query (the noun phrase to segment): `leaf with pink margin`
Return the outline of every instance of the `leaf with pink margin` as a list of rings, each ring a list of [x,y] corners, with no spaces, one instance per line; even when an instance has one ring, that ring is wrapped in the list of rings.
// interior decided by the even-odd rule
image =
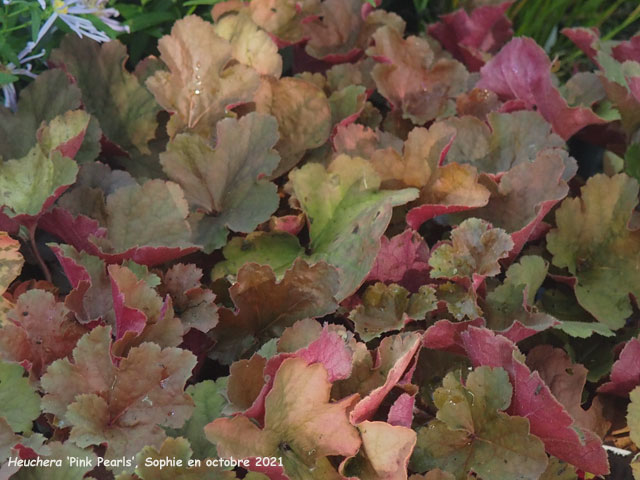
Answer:
[[[402,112],[402,117],[420,125],[441,115],[455,108],[452,99],[465,90],[469,74],[464,66],[459,61],[443,58],[436,60],[434,53],[426,40],[412,35],[404,40],[401,33],[388,26],[383,26],[372,35],[375,45],[367,49],[366,54],[380,62],[374,68],[372,74],[378,90],[394,107]]]
[[[387,419],[388,423],[395,426],[403,426],[411,429],[413,418],[413,411],[415,403],[415,395],[411,395],[408,393],[402,393],[396,400],[390,408]]]
[[[536,107],[545,119],[551,123],[556,133],[566,140],[583,128],[588,125],[601,124],[606,122],[589,109],[581,107],[569,107],[557,88],[552,85],[550,69],[551,64],[545,52],[533,39],[520,37],[512,39],[499,53],[480,70],[481,78],[476,87],[491,90],[506,100],[515,99],[521,101],[528,110]]]
[[[430,268],[428,264],[429,248],[422,235],[408,227],[404,232],[391,238],[384,235],[381,239],[381,246],[373,266],[365,280],[370,281],[394,282],[399,284],[411,291],[416,291],[422,285],[428,283]]]
[[[44,230],[54,235],[64,242],[74,247],[78,250],[96,254],[98,250],[90,240],[91,236],[102,237],[106,235],[106,229],[100,226],[98,221],[84,215],[80,214],[74,216],[71,212],[62,208],[56,207],[43,214],[39,221],[38,226]]]
[[[470,72],[476,72],[513,36],[512,23],[505,13],[514,1],[507,1],[496,5],[487,5],[474,8],[470,15],[463,9],[459,9],[453,12],[440,16],[440,21],[429,25],[428,33],[439,41],[443,47],[447,50],[458,60],[465,64]]]
[[[332,139],[333,148],[338,154],[343,153],[353,157],[371,158],[376,150],[384,150],[388,148],[401,152],[403,148],[403,141],[391,133],[378,130],[374,130],[364,125],[356,123],[346,125],[339,125]]]
[[[226,116],[226,111],[231,107],[251,101],[260,81],[259,74],[251,68],[236,62],[233,58],[233,48],[229,42],[216,34],[214,26],[197,16],[191,15],[175,22],[169,35],[163,36],[158,43],[160,58],[168,67],[168,71],[158,71],[146,80],[146,84],[158,103],[172,115],[166,129],[170,137],[182,132],[196,133],[206,138],[213,136],[215,124]]]
[[[347,379],[352,374],[352,361],[353,353],[345,343],[344,339],[338,334],[329,330],[326,325],[319,337],[308,345],[292,353],[281,353],[269,359],[264,366],[263,375],[264,383],[259,393],[251,405],[243,414],[262,423],[265,411],[265,400],[272,388],[276,373],[282,363],[289,358],[303,358],[308,364],[321,363],[327,371],[327,377],[330,382]]]
[[[583,392],[587,379],[588,370],[581,363],[573,363],[567,353],[562,348],[555,348],[550,345],[538,345],[527,353],[526,365],[531,369],[538,372],[558,401],[562,403],[579,427],[592,431],[602,438],[608,433],[611,423],[604,416],[602,398],[596,396],[587,410],[582,407]]]
[[[623,397],[625,397],[638,385],[640,385],[640,341],[636,338],[631,338],[624,346],[612,368],[609,381],[605,383],[598,388],[598,393],[607,393]]]
[[[107,269],[111,282],[116,330],[116,337],[111,350],[114,355],[125,356],[130,349],[144,342],[154,342],[162,347],[177,347],[182,341],[183,334],[185,330],[179,318],[175,317],[172,306],[171,298],[168,296],[163,300],[153,288],[143,279],[139,279],[133,271],[123,265],[110,265]]]
[[[305,0],[301,2],[294,2],[290,0],[254,0],[250,2],[248,7],[253,21],[266,31],[276,38],[277,43],[280,48],[303,41],[304,35],[303,22],[315,15],[319,11],[320,0]]]
[[[327,377],[327,372],[321,364],[308,365],[302,358],[288,358],[283,362],[275,375],[273,388],[266,399],[264,428],[260,428],[243,414],[232,418],[218,418],[205,427],[205,434],[211,442],[216,443],[218,452],[223,457],[233,456],[237,458],[264,456],[282,457],[286,474],[293,478],[307,478],[316,464],[328,455],[353,456],[359,449],[361,442],[357,429],[350,424],[347,411],[357,399],[356,395],[345,398],[338,402],[330,403],[331,384]]]
[[[358,388],[364,397],[358,402],[350,413],[350,419],[353,424],[357,424],[365,420],[371,419],[386,396],[391,390],[402,378],[409,365],[414,359],[421,345],[421,335],[413,332],[407,332],[384,338],[381,342],[376,352],[375,362],[371,371],[369,378],[361,382]]]
[[[555,398],[538,373],[530,371],[516,345],[505,337],[496,334],[485,328],[470,327],[462,336],[466,351],[474,366],[486,365],[505,368],[514,387],[512,401],[507,413],[524,417],[529,420],[531,433],[541,438],[545,445],[547,452],[583,470],[596,475],[604,475],[609,473],[607,454],[602,447],[602,443],[596,434],[588,430],[578,429],[574,420],[560,403]]]
[[[340,466],[340,473],[351,478],[357,478],[371,480],[397,480],[406,479],[408,462],[416,443],[416,432],[405,426],[396,426],[380,421],[365,421],[357,425],[362,441],[362,447],[356,456],[346,459]]]
[[[85,252],[78,252],[72,245],[56,244],[48,244],[61,265],[73,289],[65,296],[65,306],[75,313],[77,320],[85,324],[95,320],[99,320],[110,325],[115,322],[111,285],[104,262],[98,257],[92,256]]]

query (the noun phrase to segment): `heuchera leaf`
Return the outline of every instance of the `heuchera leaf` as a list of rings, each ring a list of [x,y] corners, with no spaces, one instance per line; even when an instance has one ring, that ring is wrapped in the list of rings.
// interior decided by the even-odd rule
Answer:
[[[229,290],[230,296],[236,307],[236,311],[225,308],[219,309],[220,321],[211,333],[217,345],[211,355],[227,364],[247,354],[257,350],[266,340],[280,335],[285,328],[306,317],[319,317],[332,312],[338,307],[335,298],[338,286],[338,275],[336,269],[322,262],[310,267],[304,260],[298,259],[278,283],[270,267],[249,263],[240,269],[236,283]]]
[[[543,219],[555,204],[566,196],[569,189],[563,174],[566,170],[565,161],[566,152],[557,149],[543,150],[532,163],[522,163],[513,167],[497,181],[484,174],[480,180],[491,193],[487,206],[459,214],[461,216],[471,216],[481,218],[504,230],[511,235],[514,245],[510,252],[512,258],[521,251],[525,243],[537,235]]]
[[[610,381],[600,386],[597,392],[604,393],[610,393],[624,397],[640,383],[640,341],[636,338],[632,338],[625,345],[621,351],[618,359],[614,364],[611,371]]]
[[[91,321],[100,319],[106,323],[114,323],[113,300],[110,280],[107,275],[104,262],[98,257],[90,255],[85,252],[78,252],[72,245],[58,244],[48,244],[58,259],[73,289],[65,296],[65,306],[75,313],[76,319],[82,323],[87,323]]]
[[[110,354],[110,328],[96,327],[79,341],[73,353],[73,362],[63,358],[52,364],[41,380],[45,395],[42,400],[43,410],[52,413],[66,426],[71,426],[70,440],[80,447],[107,443],[105,456],[110,459],[134,455],[145,446],[160,446],[166,435],[161,426],[179,428],[193,412],[193,399],[182,390],[197,360],[190,352],[176,348],[161,348],[151,342],[132,348],[116,367],[113,363]],[[123,467],[116,471],[128,469]]]
[[[310,163],[301,168],[290,173],[290,179],[294,193],[308,219],[310,238],[311,259],[315,261],[325,261],[339,268],[340,276],[340,285],[335,299],[341,301],[356,290],[364,280],[372,266],[379,249],[380,239],[390,220],[393,206],[404,204],[414,199],[417,194],[416,189],[406,189],[395,191],[379,191],[380,180],[368,163],[363,159],[340,155],[334,159],[327,169],[320,164]]]
[[[217,457],[217,453],[214,445],[206,439],[203,429],[206,425],[215,419],[221,417],[222,413],[228,402],[225,397],[225,389],[227,385],[226,377],[222,377],[215,381],[205,380],[201,382],[190,386],[186,389],[186,393],[190,395],[195,405],[194,411],[185,423],[180,429],[167,429],[167,434],[173,437],[183,437],[188,440],[193,451],[193,456],[198,459],[213,458]]]
[[[214,26],[194,14],[174,22],[170,35],[166,35],[159,40],[158,45],[161,60],[167,65],[169,71],[158,71],[146,80],[146,85],[163,108],[173,114],[167,126],[168,133],[172,137],[181,132],[193,132],[208,138],[214,134],[214,124],[225,116],[227,108],[250,101],[259,84],[259,74],[251,68],[239,63],[233,64],[233,47],[225,40],[216,34]]]
[[[265,31],[259,28],[251,18],[249,12],[243,10],[235,14],[229,13],[216,20],[214,27],[215,32],[231,44],[233,57],[242,64],[251,67],[262,75],[267,75],[279,78],[282,72],[282,58],[278,52],[278,47]]]
[[[490,61],[480,69],[481,78],[476,87],[490,90],[507,100],[518,100],[524,108],[531,109],[535,106],[545,119],[552,125],[555,132],[566,140],[578,131],[588,125],[605,123],[588,108],[580,107],[569,107],[557,88],[552,85],[550,70],[551,64],[544,50],[529,38],[518,37],[513,39]]]
[[[471,116],[452,117],[438,122],[455,129],[455,136],[447,153],[446,162],[469,163],[475,166],[480,172],[495,174],[508,171],[513,167],[522,163],[533,162],[540,151],[550,148],[564,149],[565,142],[552,131],[551,125],[536,111],[521,110],[507,113],[490,112],[487,116],[487,121]],[[571,178],[575,171],[570,175],[564,176],[565,181]]]
[[[136,346],[143,342],[154,342],[162,347],[174,347],[180,344],[185,330],[179,319],[175,317],[170,298],[162,299],[155,290],[144,279],[140,279],[132,270],[124,266],[116,265],[109,265],[108,272],[111,284],[116,324],[116,340],[112,347],[112,354],[123,357],[132,346]]]
[[[630,434],[631,440],[635,443],[640,443],[640,410],[639,406],[640,402],[640,388],[635,388],[630,394],[630,399],[631,401],[628,407],[627,418],[627,422],[629,426],[630,430]]]
[[[225,260],[217,263],[212,271],[211,275],[214,280],[228,275],[235,276],[241,267],[247,263],[254,263],[270,266],[278,278],[282,277],[284,273],[293,263],[296,258],[304,254],[304,250],[297,237],[288,233],[280,232],[268,232],[256,231],[244,237],[233,237],[222,250]]]
[[[638,182],[623,173],[610,177],[601,174],[590,178],[581,190],[581,198],[566,199],[556,213],[556,228],[547,235],[547,248],[553,255],[553,263],[560,267],[566,267],[577,280],[575,291],[578,302],[601,322],[613,329],[617,329],[623,326],[626,318],[632,313],[629,293],[640,299],[640,270],[636,267],[640,259],[640,231],[630,231],[627,226],[631,214],[638,201]]]
[[[378,337],[384,333],[395,330],[400,330],[412,319],[422,320],[428,312],[436,309],[437,305],[434,289],[426,285],[420,288],[420,292],[411,294],[404,288],[396,284],[386,285],[379,282],[366,289],[362,297],[362,304],[351,311],[349,318],[354,322],[356,331],[362,340],[366,342]]]
[[[522,256],[518,262],[511,265],[507,271],[503,284],[496,287],[487,294],[482,306],[488,327],[494,330],[499,330],[504,335],[516,343],[523,339],[560,323],[555,317],[539,310],[535,305],[535,296],[547,276],[548,265],[540,256]]]
[[[101,129],[110,140],[126,151],[134,147],[142,153],[151,153],[147,143],[155,137],[155,131],[157,126],[156,115],[160,109],[149,92],[141,85],[136,77],[123,67],[127,58],[126,47],[118,41],[107,42],[101,45],[87,38],[81,39],[74,35],[68,35],[61,42],[59,48],[52,51],[49,60],[52,64],[60,67],[73,76],[82,93],[82,101],[85,109],[99,120]]]
[[[241,359],[233,363],[230,367],[230,372],[228,382],[227,394],[230,402],[240,410],[248,410],[254,403],[263,389],[265,382],[263,372],[267,363],[267,359],[256,353],[249,359]],[[314,323],[318,323],[313,320]]]
[[[492,478],[498,480],[509,480],[513,478],[536,480],[548,465],[543,443],[529,432],[529,422],[525,419],[504,413],[511,401],[512,389],[507,372],[500,368],[479,367],[469,374],[464,386],[452,371],[444,379],[443,386],[434,392],[434,401],[438,411],[436,419],[418,431],[418,441],[412,461],[412,468],[419,471],[440,468],[453,473],[456,479],[466,479],[471,471],[484,478]]]
[[[402,393],[396,400],[390,408],[387,420],[388,423],[395,426],[403,426],[411,428],[413,417],[413,412],[415,404],[415,395],[411,395],[407,393]]]
[[[411,291],[416,291],[418,287],[428,282],[429,278],[428,272],[430,268],[428,264],[429,249],[424,239],[415,231],[409,228],[403,232],[390,238],[384,235],[381,239],[381,246],[375,261],[367,277],[366,281],[396,282]]]
[[[61,69],[51,69],[41,73],[35,80],[24,88],[20,93],[17,112],[14,114],[4,106],[0,106],[0,156],[5,160],[24,157],[36,143],[36,133],[42,122],[48,122],[70,110],[79,109],[81,102],[81,93],[77,86],[72,84],[66,74]]]
[[[20,243],[12,238],[5,232],[0,232],[0,327],[4,326],[7,312],[13,307],[13,303],[6,299],[3,295],[14,280],[17,278],[21,271],[25,260],[19,252]]]
[[[6,362],[0,360],[0,417],[3,417],[15,432],[27,432],[31,431],[32,423],[40,414],[40,397],[29,383],[29,380],[23,376],[24,370],[20,365],[12,363]]]
[[[288,0],[256,0],[249,3],[249,8],[253,21],[276,38],[280,47],[299,42],[303,39],[303,20],[316,13],[320,2],[317,0],[307,0],[298,4],[293,3]]]
[[[449,278],[466,277],[471,279],[475,282],[487,276],[494,276],[500,273],[499,260],[506,257],[513,247],[513,242],[504,230],[492,227],[489,223],[479,219],[473,218],[464,221],[451,232],[451,242],[442,243],[433,250],[429,259],[429,264],[432,268],[431,273],[432,278]]]
[[[335,391],[345,393],[351,391],[360,393],[363,397],[356,405],[350,414],[351,423],[355,424],[371,419],[386,396],[403,377],[409,365],[415,357],[421,344],[421,337],[415,332],[405,332],[389,337],[385,337],[381,342],[375,354],[375,362],[365,347],[365,357],[354,355],[354,363],[352,376],[348,379],[337,383],[338,387]]]
[[[179,134],[168,144],[167,151],[160,156],[160,161],[169,178],[180,184],[191,207],[217,215],[203,217],[198,224],[196,241],[205,245],[205,251],[210,252],[224,245],[228,234],[227,228],[239,232],[250,233],[278,208],[279,199],[276,186],[262,177],[271,173],[278,166],[279,156],[273,149],[278,137],[276,120],[271,116],[251,113],[238,120],[225,118],[216,124],[216,148],[212,148],[204,138],[193,134]]]
[[[464,63],[470,71],[475,72],[479,70],[491,56],[491,54],[495,53],[513,36],[512,23],[505,14],[513,2],[508,1],[493,5],[485,5],[474,8],[470,16],[463,8],[440,16],[441,21],[428,26],[428,33],[439,41],[445,49],[449,51],[456,59]]]
[[[186,333],[191,327],[206,333],[218,324],[218,306],[214,303],[216,297],[210,289],[204,288],[200,282],[203,274],[202,270],[192,264],[185,265],[180,263],[173,266],[166,271],[163,277],[161,292],[167,292],[173,300],[173,306],[181,320]]]
[[[343,475],[376,480],[406,479],[408,462],[416,442],[416,432],[407,427],[391,425],[385,422],[377,421],[373,422],[365,421],[357,425],[357,427],[362,439],[362,447],[355,457],[347,459],[340,467],[340,471]]]
[[[75,346],[77,341],[88,330],[69,316],[69,310],[61,303],[57,302],[51,293],[41,290],[34,289],[26,292],[18,298],[15,308],[8,313],[8,321],[0,330],[0,356],[5,359],[21,363],[26,366],[32,375],[37,378],[43,373],[47,366],[55,360],[69,355]]]
[[[39,141],[23,158],[3,161],[0,165],[0,196],[2,200],[0,205],[4,213],[21,223],[30,225],[37,221],[38,217],[75,181],[78,170],[77,164],[72,160],[81,144],[89,121],[88,115],[81,111],[73,111],[54,118],[48,125],[41,127]]]
[[[299,78],[289,77],[279,79],[263,77],[260,89],[256,95],[255,103],[257,112],[271,115],[277,119],[280,138],[276,146],[281,158],[280,163],[270,176],[274,178],[279,176],[288,171],[298,163],[306,151],[323,145],[329,137],[332,124],[332,118],[330,105],[326,95],[318,86]]]
[[[489,197],[489,191],[479,183],[476,169],[470,165],[454,163],[441,166],[455,133],[454,129],[441,124],[436,124],[429,129],[415,128],[410,132],[404,146],[402,154],[393,148],[375,151],[371,157],[372,164],[382,179],[383,186],[394,187],[406,186],[420,188],[420,196],[416,206],[410,210],[407,216],[407,223],[414,229],[418,229],[421,224],[438,215],[455,212],[485,205]]]
[[[465,91],[468,76],[468,72],[462,64],[455,60],[443,58],[436,60],[434,53],[426,40],[412,35],[404,40],[401,33],[388,26],[382,26],[371,36],[376,44],[365,52],[380,62],[374,67],[372,74],[379,92],[397,109],[401,110],[403,118],[410,119],[413,123],[421,125],[453,109],[452,98]]]
[[[587,377],[588,370],[581,364],[572,362],[568,355],[564,350],[547,345],[537,345],[527,355],[526,363],[529,368],[538,372],[555,397],[566,409],[580,428],[590,430],[602,437],[607,433],[611,424],[603,416],[603,405],[598,396],[593,400],[590,407],[586,410],[581,407],[581,401]]]
[[[513,415],[518,415],[529,419],[531,432],[543,441],[547,452],[571,464],[584,471],[597,475],[606,475],[609,471],[607,455],[598,436],[589,430],[580,429],[561,403],[557,401],[537,372],[531,372],[521,359],[522,357],[515,345],[505,337],[497,335],[487,329],[469,327],[461,336],[468,355],[474,366],[484,365],[503,368],[508,372],[513,388],[513,397],[508,412]]]
[[[109,263],[117,263],[129,258],[139,264],[151,266],[175,259],[193,252],[198,248],[191,243],[191,229],[186,219],[188,215],[188,206],[182,190],[178,184],[161,180],[149,180],[141,186],[137,184],[120,188],[106,198],[106,218],[107,235],[103,237],[93,237],[92,242],[99,247],[89,252],[102,258]]]
[[[347,411],[357,399],[355,395],[330,404],[331,383],[327,379],[327,372],[321,364],[308,365],[304,359],[290,358],[284,361],[276,373],[273,388],[266,399],[265,427],[261,429],[243,415],[215,420],[205,427],[205,434],[210,441],[217,444],[218,453],[223,456],[241,458],[261,456],[277,456],[282,458],[288,476],[294,478],[304,478],[319,460],[329,455],[352,456],[358,451],[361,441],[357,429],[349,422]]]

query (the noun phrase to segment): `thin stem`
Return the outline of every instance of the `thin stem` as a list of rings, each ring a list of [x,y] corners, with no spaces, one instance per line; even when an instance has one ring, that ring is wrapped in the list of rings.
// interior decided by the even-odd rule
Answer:
[[[33,222],[29,227],[29,238],[31,245],[33,251],[44,275],[46,280],[50,283],[52,283],[52,277],[50,272],[46,264],[42,258],[39,252],[35,238],[36,222]]]

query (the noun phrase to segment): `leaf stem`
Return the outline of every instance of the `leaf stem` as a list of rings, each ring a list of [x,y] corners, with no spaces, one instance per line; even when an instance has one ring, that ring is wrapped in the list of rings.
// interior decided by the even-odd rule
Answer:
[[[34,222],[28,227],[29,233],[29,238],[32,249],[34,253],[42,271],[46,280],[50,283],[52,283],[52,277],[50,272],[46,264],[41,256],[37,246],[36,239],[35,241],[36,222]]]

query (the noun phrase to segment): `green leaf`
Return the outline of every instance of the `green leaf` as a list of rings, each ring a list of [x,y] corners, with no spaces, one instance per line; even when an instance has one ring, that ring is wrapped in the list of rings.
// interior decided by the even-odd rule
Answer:
[[[638,182],[625,174],[620,174],[610,177],[600,174],[590,178],[582,189],[580,198],[566,199],[556,213],[557,228],[547,234],[547,248],[553,255],[553,263],[559,267],[566,267],[577,280],[575,291],[578,302],[598,320],[614,330],[623,327],[626,318],[632,314],[629,293],[640,298],[640,270],[637,266],[640,262],[640,232],[629,230],[628,223],[638,201]]]
[[[510,416],[503,412],[511,402],[512,388],[506,371],[501,368],[492,368],[483,366],[470,373],[464,386],[454,373],[447,374],[441,387],[434,394],[434,400],[438,409],[437,418],[418,431],[418,441],[412,460],[411,468],[420,472],[437,468],[453,473],[457,480],[467,479],[470,472],[475,472],[478,476],[495,480],[511,480],[515,478],[537,480],[545,470],[548,462],[542,441],[529,433],[529,423],[526,418]]]
[[[81,93],[78,87],[70,82],[65,72],[59,69],[51,69],[42,73],[21,92],[18,104],[18,111],[14,114],[7,108],[0,106],[0,156],[6,160],[24,157],[36,143],[36,133],[42,122],[47,122],[69,110],[75,110],[81,106]]]
[[[374,285],[367,287],[362,297],[362,304],[351,311],[349,318],[354,322],[356,331],[362,340],[366,342],[378,337],[384,333],[395,330],[400,330],[412,319],[423,319],[427,312],[435,309],[437,305],[434,288],[425,285],[420,287],[420,292],[410,295],[406,289],[396,284],[385,285],[384,283],[379,282]]]
[[[562,321],[559,325],[554,327],[573,337],[582,338],[587,338],[594,334],[596,334],[607,337],[611,337],[615,336],[615,332],[605,325],[601,323],[595,322]]]
[[[38,146],[34,146],[23,158],[6,161],[0,164],[0,196],[2,204],[5,208],[4,212],[10,216],[23,215],[34,217],[41,213],[46,202],[50,204],[63,191],[65,187],[74,183],[78,170],[77,164],[71,159],[63,156],[60,152],[55,151],[48,155]]]
[[[630,399],[631,401],[628,406],[627,417],[627,422],[630,429],[630,435],[631,439],[636,445],[640,443],[640,387],[636,387],[630,394]]]
[[[225,397],[228,377],[222,377],[215,381],[206,380],[187,388],[186,393],[190,395],[194,401],[195,407],[192,415],[180,429],[171,429],[167,430],[167,434],[173,437],[183,436],[188,440],[193,451],[193,456],[198,459],[213,458],[218,456],[215,446],[205,438],[204,432],[203,428],[215,419],[220,417],[224,408],[228,403]]]
[[[40,397],[35,390],[30,384],[28,378],[23,377],[24,371],[23,367],[17,364],[0,361],[0,417],[4,417],[15,432],[26,432],[31,431],[32,423],[40,414]]]
[[[304,254],[304,250],[296,236],[283,232],[266,232],[256,231],[244,237],[233,237],[221,251],[227,260],[217,263],[212,271],[211,276],[213,280],[229,275],[235,276],[243,265],[250,262],[270,266],[274,272],[277,278],[281,278],[296,258]]]
[[[151,153],[147,143],[154,138],[157,125],[156,115],[160,109],[151,95],[135,76],[127,71],[124,67],[127,56],[125,45],[116,40],[105,43],[101,45],[87,38],[81,39],[74,35],[68,35],[62,41],[59,48],[51,52],[50,60],[53,64],[63,66],[68,73],[73,76],[82,92],[82,101],[85,109],[99,120],[101,128],[108,139],[114,142],[126,151],[135,148],[143,153]]]
[[[625,172],[630,176],[640,181],[640,144],[634,143],[629,146],[625,154],[624,160],[625,164]]]
[[[294,193],[307,217],[309,223],[311,258],[314,262],[323,260],[339,268],[341,276],[337,300],[341,301],[358,288],[372,267],[380,245],[380,239],[391,218],[392,208],[415,199],[419,193],[415,188],[392,191],[379,191],[380,179],[366,160],[340,155],[326,169],[321,164],[311,163],[289,173]]]
[[[169,178],[180,184],[184,190],[186,199],[193,208],[217,214],[200,219],[196,241],[204,245],[208,253],[226,244],[227,228],[237,232],[250,233],[277,209],[279,201],[276,185],[261,177],[268,176],[279,163],[279,156],[273,148],[278,138],[278,124],[273,116],[251,113],[239,119],[223,119],[216,125],[217,141],[215,150],[200,136],[193,134],[179,134],[169,143],[167,151],[161,155],[161,163]]]

